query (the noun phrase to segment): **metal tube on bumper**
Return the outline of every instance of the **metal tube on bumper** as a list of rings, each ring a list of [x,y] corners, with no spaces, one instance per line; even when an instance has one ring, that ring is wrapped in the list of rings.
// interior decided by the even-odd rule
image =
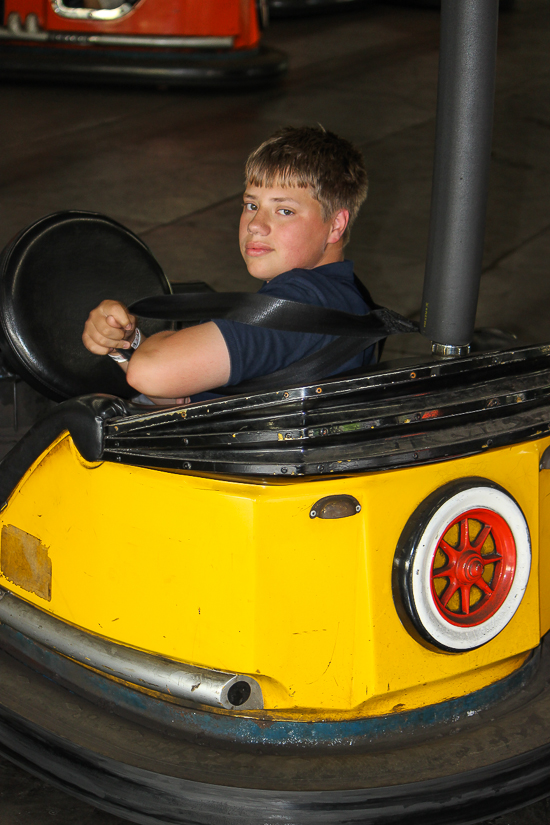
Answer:
[[[493,114],[498,17],[498,0],[442,0],[440,53],[435,154],[429,238],[421,318],[421,332],[434,342],[434,351],[444,355],[459,355],[467,352],[473,335],[483,252]]]
[[[7,26],[0,26],[0,40],[6,40],[15,41],[19,40],[48,43],[56,43],[83,46],[101,46],[151,48],[209,50],[229,49],[233,48],[235,38],[231,36],[188,36],[158,35],[89,33],[77,31],[46,31],[40,28],[37,15],[30,13],[23,24],[18,13],[12,11],[8,17]]]
[[[40,645],[93,669],[126,682],[132,686],[168,695],[172,698],[230,710],[247,710],[264,708],[261,688],[257,681],[249,676],[197,667],[131,648],[89,633],[71,625],[27,603],[0,587],[0,622]]]

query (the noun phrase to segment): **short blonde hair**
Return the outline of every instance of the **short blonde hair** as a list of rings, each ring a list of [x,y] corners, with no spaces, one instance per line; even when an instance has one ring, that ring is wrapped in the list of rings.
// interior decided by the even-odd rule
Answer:
[[[282,127],[250,154],[245,167],[246,184],[262,187],[281,186],[292,186],[311,189],[313,197],[321,204],[323,217],[325,222],[341,209],[349,211],[349,223],[343,238],[345,244],[349,239],[350,229],[367,195],[368,179],[361,151],[348,141],[325,129],[321,125],[314,127]]]

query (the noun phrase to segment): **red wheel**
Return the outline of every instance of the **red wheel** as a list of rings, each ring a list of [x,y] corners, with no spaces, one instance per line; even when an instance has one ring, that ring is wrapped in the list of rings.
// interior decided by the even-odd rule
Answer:
[[[470,650],[488,642],[505,628],[519,607],[528,583],[531,563],[530,539],[528,525],[519,506],[506,491],[489,481],[482,479],[466,479],[449,484],[433,493],[418,509],[408,522],[398,548],[396,567],[402,602],[415,628],[427,642],[445,650],[456,652]]]
[[[452,624],[463,627],[472,627],[483,623],[498,611],[510,591],[516,567],[516,545],[510,527],[498,513],[485,509],[473,509],[464,513],[449,524],[438,544],[432,565],[432,593],[435,605],[443,617]]]

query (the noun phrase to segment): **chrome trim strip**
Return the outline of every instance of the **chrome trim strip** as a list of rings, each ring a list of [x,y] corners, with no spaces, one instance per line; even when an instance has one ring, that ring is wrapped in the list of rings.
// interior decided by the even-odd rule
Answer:
[[[134,649],[94,635],[71,625],[26,602],[0,587],[0,621],[35,642],[80,664],[121,680],[138,689],[147,689],[178,699],[229,710],[250,710],[263,708],[263,698],[260,684],[254,679],[245,675],[200,668]],[[250,693],[246,701],[234,702],[230,701],[242,695],[243,689]]]
[[[196,48],[205,49],[232,48],[234,41],[233,36],[159,36],[133,35],[112,35],[95,34],[86,36],[86,42],[101,45],[123,45],[142,46],[162,48]]]
[[[23,25],[18,12],[10,12],[6,27],[0,27],[0,39],[20,40],[85,45],[145,47],[149,48],[232,49],[234,42],[234,36],[172,36],[108,34],[79,32],[49,32],[41,29],[36,15],[31,13],[27,17]],[[87,10],[73,10],[77,11],[89,11]]]

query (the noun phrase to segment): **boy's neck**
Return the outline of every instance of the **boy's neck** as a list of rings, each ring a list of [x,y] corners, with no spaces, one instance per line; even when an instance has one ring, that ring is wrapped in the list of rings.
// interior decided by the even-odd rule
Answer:
[[[322,261],[321,259],[314,267],[307,268],[309,272],[320,267],[336,263],[344,262],[345,258],[343,248],[340,255],[336,256],[331,256],[328,258],[323,257]],[[274,279],[267,280],[263,283],[271,283],[269,282]],[[284,272],[274,277],[276,278],[285,273]],[[297,267],[295,268],[299,269],[302,267]]]
[[[343,243],[339,242],[340,243],[327,245],[323,255],[317,264],[312,268],[317,268],[317,267],[332,263],[341,262],[345,260]]]

